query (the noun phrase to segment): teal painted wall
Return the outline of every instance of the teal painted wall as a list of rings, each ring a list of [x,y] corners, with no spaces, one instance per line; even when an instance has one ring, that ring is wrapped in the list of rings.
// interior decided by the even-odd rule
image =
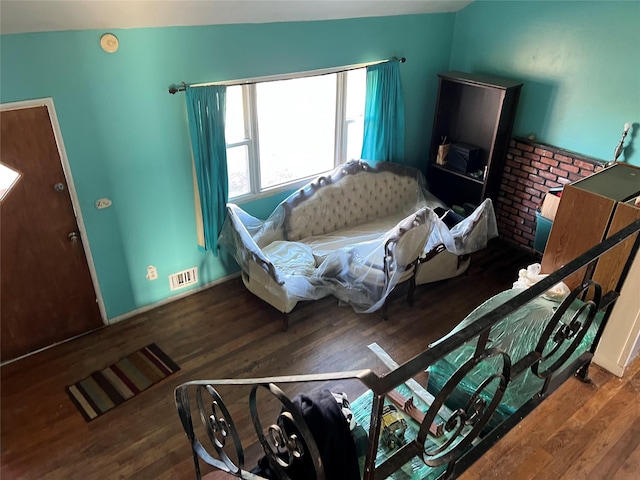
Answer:
[[[455,17],[454,13],[334,21],[115,30],[121,48],[114,54],[103,53],[98,44],[103,31],[84,31],[7,35],[0,36],[0,101],[4,103],[46,97],[53,97],[108,317],[113,318],[170,297],[167,275],[198,265],[202,284],[224,277],[238,268],[231,260],[202,253],[197,249],[190,152],[183,94],[169,95],[166,90],[171,83],[226,80],[317,69],[377,60],[396,55],[409,59],[400,69],[406,101],[406,155],[409,164],[419,165],[426,157],[436,94],[436,73],[448,68]],[[251,214],[264,217],[282,196],[244,205]],[[100,197],[110,197],[114,206],[98,211],[93,204]],[[156,265],[160,279],[150,282],[145,277],[147,265]]]
[[[535,132],[539,141],[604,160],[611,160],[625,123],[630,121],[635,128],[625,144],[631,144],[620,159],[640,166],[640,35],[640,1],[493,1],[478,0],[457,13],[450,68],[465,71],[492,73],[522,80],[524,85],[513,134],[525,136]]]

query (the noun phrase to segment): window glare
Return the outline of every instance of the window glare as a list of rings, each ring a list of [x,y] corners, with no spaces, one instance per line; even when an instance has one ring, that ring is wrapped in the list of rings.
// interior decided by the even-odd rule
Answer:
[[[346,161],[361,159],[363,136],[364,124],[362,120],[360,121],[348,122],[346,132],[347,136]]]
[[[352,160],[361,158],[364,124],[364,117],[366,90],[366,69],[362,68],[347,72],[346,116],[346,160]]]
[[[347,86],[346,109],[346,115],[347,119],[363,118],[365,106],[366,82],[366,68],[359,68],[361,69],[352,70],[347,72]]]
[[[231,86],[226,89],[225,134],[226,142],[227,144],[236,143],[245,139],[244,113],[243,109],[242,86]]]
[[[334,167],[336,74],[257,84],[257,102],[261,182],[262,186],[267,188],[293,180],[330,170]]]
[[[338,162],[360,158],[362,146],[366,79],[366,68],[343,72],[275,81],[266,81],[253,84],[227,86],[225,129],[227,151],[229,198],[243,197],[247,199],[266,190],[285,188],[289,184],[332,170]],[[344,104],[343,117],[336,120],[337,107]],[[344,87],[338,89],[338,78]]]
[[[0,200],[4,199],[7,192],[13,187],[20,177],[20,174],[7,166],[0,164]]]
[[[229,197],[231,198],[250,193],[250,179],[247,145],[243,145],[227,149],[227,159],[228,177]]]

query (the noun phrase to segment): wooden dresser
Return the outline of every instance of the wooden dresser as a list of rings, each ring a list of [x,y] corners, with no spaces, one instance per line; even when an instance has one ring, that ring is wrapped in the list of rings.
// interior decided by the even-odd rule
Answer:
[[[640,193],[640,168],[625,164],[617,163],[595,174],[565,186],[544,253],[541,266],[541,273],[551,273],[631,223],[640,218],[640,208],[634,206],[634,200]],[[615,288],[622,272],[624,261],[631,250],[635,235],[620,245],[604,254],[596,263],[567,278],[565,282],[572,289],[579,285],[583,280],[588,268],[595,268],[593,279],[601,284],[604,293]]]

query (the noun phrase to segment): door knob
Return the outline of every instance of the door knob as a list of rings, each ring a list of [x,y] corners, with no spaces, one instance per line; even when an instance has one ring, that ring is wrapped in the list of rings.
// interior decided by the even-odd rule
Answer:
[[[70,232],[67,237],[70,242],[73,243],[77,243],[79,239],[79,237],[77,233],[75,232]]]
[[[57,192],[61,192],[63,191],[65,187],[63,183],[56,183],[54,186],[54,190]]]

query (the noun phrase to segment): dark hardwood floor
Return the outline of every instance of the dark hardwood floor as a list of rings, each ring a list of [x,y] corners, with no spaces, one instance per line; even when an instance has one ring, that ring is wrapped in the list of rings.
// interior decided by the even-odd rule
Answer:
[[[370,368],[380,373],[387,371],[366,348],[375,341],[400,363],[408,360],[451,329],[476,306],[513,283],[519,269],[531,263],[533,258],[495,239],[486,250],[473,256],[469,274],[432,285],[419,286],[413,308],[406,305],[401,286],[389,306],[389,321],[384,322],[379,314],[355,314],[350,307],[339,306],[333,297],[300,305],[291,313],[289,330],[282,333],[280,314],[246,291],[238,278],[7,365],[1,367],[1,479],[194,479],[194,469],[189,444],[180,424],[173,401],[173,388],[188,380],[316,373]],[[640,368],[636,365],[623,381],[593,366],[594,387],[572,379],[464,474],[468,478],[596,478],[600,471],[615,479],[638,464],[640,431],[637,392],[640,385]],[[65,393],[64,387],[154,341],[181,367],[180,371],[90,423],[85,422]],[[340,388],[354,398],[364,390],[360,384],[346,383],[330,386]],[[241,433],[253,430],[248,417],[231,411]],[[248,447],[247,465],[258,456],[257,448]],[[303,386],[292,385],[288,394]]]
[[[640,359],[636,359],[621,379],[596,366],[590,368],[591,384],[586,384],[574,378],[563,385],[477,462],[469,468],[461,478],[465,480],[488,479],[550,479],[575,480],[579,479],[598,480],[637,480],[640,476]]]

